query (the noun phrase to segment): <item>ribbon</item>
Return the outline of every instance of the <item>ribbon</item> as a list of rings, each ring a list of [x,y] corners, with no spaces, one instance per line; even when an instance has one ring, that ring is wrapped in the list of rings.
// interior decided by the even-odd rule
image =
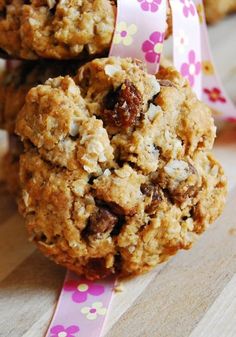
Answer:
[[[202,99],[215,113],[217,119],[232,121],[236,122],[236,109],[233,103],[228,96],[225,91],[216,70],[214,64],[209,41],[204,9],[202,0],[195,0],[194,2],[189,0],[170,0],[170,4],[172,11],[174,50],[174,64],[176,68],[182,75],[184,77],[188,79],[193,89],[196,93],[199,99]]]
[[[195,0],[199,15],[200,28],[202,48],[202,71],[203,75],[202,90],[202,99],[208,106],[214,110],[216,114],[216,118],[227,121],[236,122],[236,108],[235,106],[228,96],[218,75],[216,68],[214,64],[210,46],[209,42],[208,33],[206,22],[204,9],[202,0]]]
[[[201,38],[199,20],[197,11],[195,5],[192,1],[182,1],[170,0],[170,4],[172,12],[173,40],[173,50],[174,58],[173,56],[175,66],[185,78],[187,78],[192,88],[200,100],[202,97],[202,77],[201,66],[202,62],[201,43]]]
[[[107,315],[109,306],[111,302],[115,280],[110,278],[104,281],[92,282],[79,277],[72,272],[68,271],[66,275],[64,283],[57,306],[55,313],[45,337],[97,337],[101,335],[105,319]]]
[[[166,0],[132,0],[124,1],[126,0],[117,1],[117,20],[112,44],[109,56],[131,57],[146,62],[148,71],[152,74],[156,74],[158,70],[162,53],[166,27],[167,5]]]

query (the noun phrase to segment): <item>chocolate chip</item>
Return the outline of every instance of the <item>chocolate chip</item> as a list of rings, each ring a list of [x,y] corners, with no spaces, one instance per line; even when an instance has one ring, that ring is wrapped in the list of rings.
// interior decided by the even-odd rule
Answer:
[[[142,184],[141,187],[141,192],[148,197],[152,198],[151,199],[151,202],[146,206],[145,211],[149,214],[150,214],[154,213],[157,208],[162,200],[159,187],[152,184]]]
[[[139,91],[129,80],[125,80],[125,82],[116,90],[111,92],[106,96],[104,100],[104,104],[105,108],[102,115],[102,118],[105,124],[109,126],[123,128],[128,128],[134,126],[137,122],[141,114],[142,108],[142,97]]]
[[[110,211],[104,208],[100,207],[101,208],[98,208],[96,212],[90,216],[87,231],[90,235],[94,235],[106,233],[111,233],[118,221],[118,217],[110,212]]]

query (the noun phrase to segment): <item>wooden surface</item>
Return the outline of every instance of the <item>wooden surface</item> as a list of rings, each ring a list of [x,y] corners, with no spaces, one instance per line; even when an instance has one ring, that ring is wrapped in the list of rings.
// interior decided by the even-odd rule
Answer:
[[[221,218],[205,233],[191,251],[180,253],[170,261],[148,274],[130,281],[123,283],[123,292],[115,295],[104,331],[104,336],[111,337],[236,337],[236,189],[236,126],[225,126],[220,130],[214,151],[218,159],[222,162],[229,180],[229,196],[225,211]],[[63,268],[55,265],[42,256],[27,240],[22,220],[17,213],[13,200],[5,193],[3,185],[0,185],[0,337],[43,337],[53,312],[58,297],[65,272]],[[219,25],[211,29],[210,33],[217,64],[227,89],[231,96],[236,100],[236,17],[232,17]],[[0,156],[4,151],[6,143],[4,134],[0,132]]]

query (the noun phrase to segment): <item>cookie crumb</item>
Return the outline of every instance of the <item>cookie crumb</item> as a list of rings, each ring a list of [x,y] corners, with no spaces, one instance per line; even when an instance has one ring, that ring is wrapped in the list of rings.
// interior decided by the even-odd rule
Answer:
[[[228,231],[228,234],[231,236],[236,236],[236,228],[232,228],[234,227],[230,228]]]

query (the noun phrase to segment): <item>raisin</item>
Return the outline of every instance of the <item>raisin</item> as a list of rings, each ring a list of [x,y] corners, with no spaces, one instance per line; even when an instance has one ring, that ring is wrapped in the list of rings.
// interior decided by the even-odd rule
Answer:
[[[196,196],[199,190],[198,185],[199,178],[198,173],[194,166],[192,164],[188,163],[189,167],[189,172],[191,173],[192,179],[191,184],[189,184],[189,179],[180,183],[176,188],[169,188],[169,191],[171,196],[171,200],[172,202],[177,204],[181,204],[187,200],[188,198],[192,198]]]
[[[160,194],[159,187],[151,184],[142,184],[141,187],[141,192],[145,195],[151,198],[151,203],[146,206],[145,211],[149,214],[150,214],[154,213],[156,209],[162,200],[162,198]]]
[[[124,84],[123,84],[116,90],[111,92],[106,96],[104,100],[104,104],[105,108],[102,115],[102,118],[105,124],[109,126],[123,128],[128,128],[136,125],[141,114],[142,108],[142,97],[139,91],[129,80],[125,80]]]
[[[195,197],[198,191],[196,184],[192,186],[188,186],[187,189],[184,190],[184,186],[182,189],[180,188],[170,191],[170,195],[171,195],[170,199],[171,199],[173,203],[180,204],[181,204],[187,200],[187,198]]]
[[[92,214],[90,217],[88,227],[88,233],[92,235],[101,234],[109,232],[110,233],[118,222],[118,217],[110,212],[110,211],[104,208],[99,208],[96,213]]]

